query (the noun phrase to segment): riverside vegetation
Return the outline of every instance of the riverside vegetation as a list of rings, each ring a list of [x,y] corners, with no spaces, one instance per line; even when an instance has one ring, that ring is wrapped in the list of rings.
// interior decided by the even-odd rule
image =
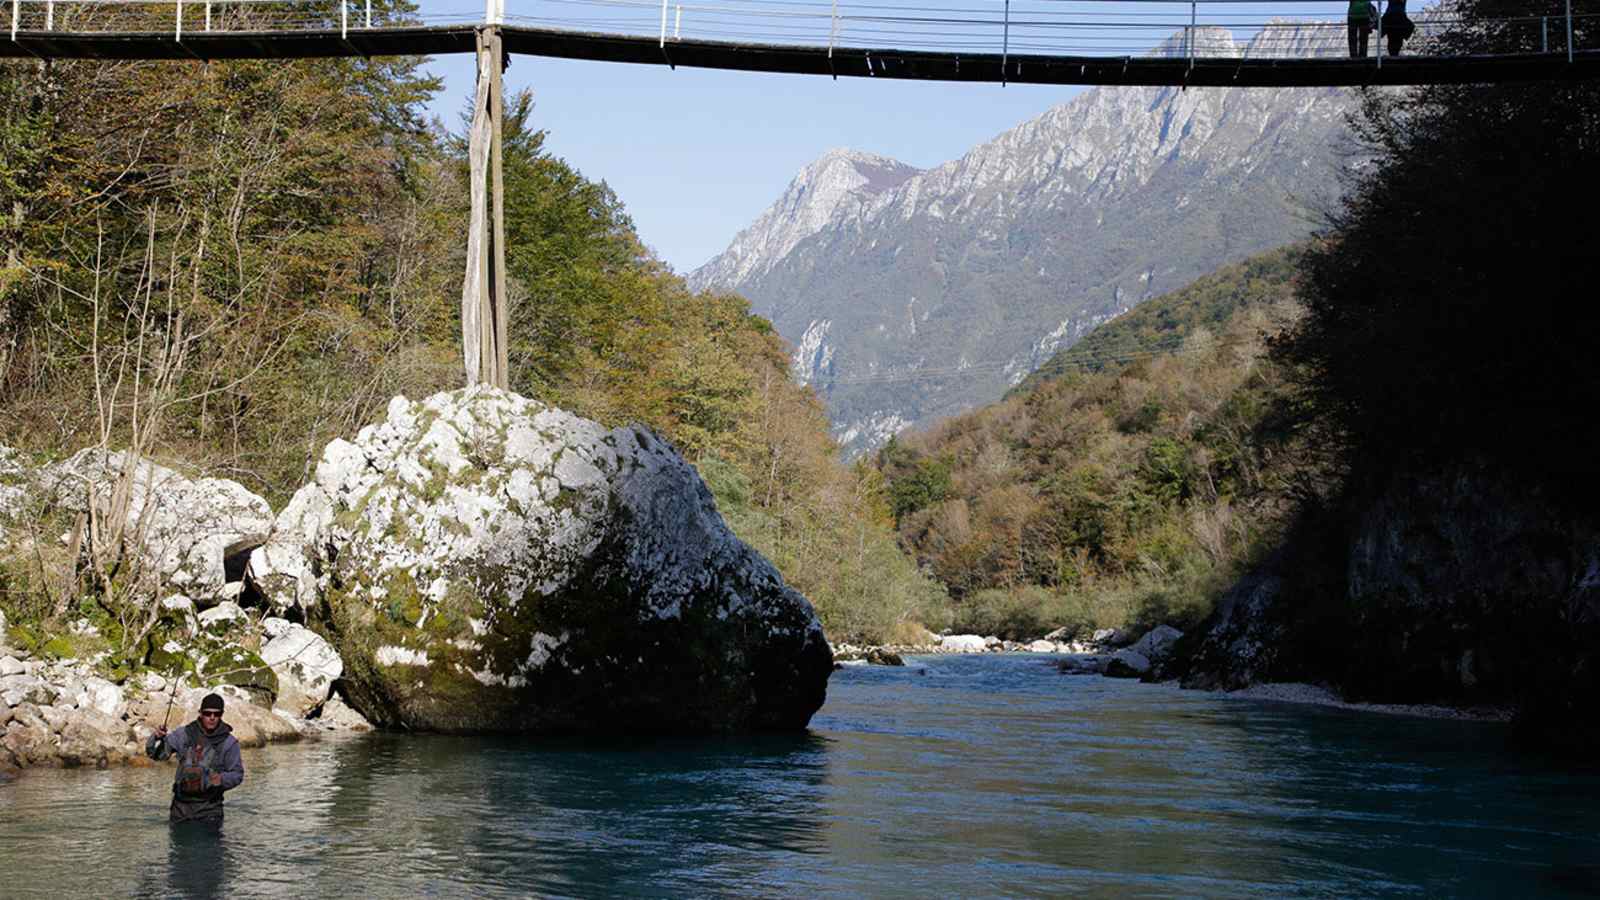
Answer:
[[[62,458],[87,443],[134,452],[189,473],[232,478],[280,507],[310,475],[327,443],[379,418],[393,396],[422,397],[460,384],[458,311],[468,190],[461,143],[422,109],[440,84],[405,59],[210,63],[6,62],[0,69],[0,228],[6,252],[0,272],[0,435],[27,455],[16,467]],[[816,607],[833,639],[884,639],[904,621],[940,622],[946,593],[897,549],[884,484],[875,470],[840,462],[816,396],[790,382],[782,340],[736,296],[689,292],[639,241],[616,195],[545,152],[529,94],[509,98],[505,131],[506,228],[512,290],[512,391],[611,425],[640,421],[668,438],[698,467],[735,532],[770,559]],[[13,641],[44,657],[101,658],[103,672],[120,678],[152,663],[151,648],[127,627],[153,599],[133,588],[132,551],[93,514],[42,507],[17,517],[0,558],[0,604]],[[224,12],[247,19],[273,14],[268,7]],[[138,15],[131,9],[71,14]]]
[[[902,542],[950,588],[956,628],[1021,639],[1065,626],[1073,633],[1128,626],[1141,631],[1163,622],[1192,627],[1210,611],[1209,601],[1278,536],[1286,509],[1285,490],[1298,472],[1293,435],[1278,429],[1270,401],[1285,389],[1283,368],[1266,357],[1266,339],[1296,320],[1298,308],[1291,279],[1303,251],[1285,248],[1224,269],[1184,289],[1144,303],[1056,357],[1001,402],[890,443],[879,455]]]

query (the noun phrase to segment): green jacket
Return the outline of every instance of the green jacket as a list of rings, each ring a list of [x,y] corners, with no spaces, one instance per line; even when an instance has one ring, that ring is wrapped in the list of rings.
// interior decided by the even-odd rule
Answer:
[[[1377,17],[1375,8],[1371,0],[1350,0],[1347,15],[1348,21],[1355,24],[1366,23],[1374,23]]]

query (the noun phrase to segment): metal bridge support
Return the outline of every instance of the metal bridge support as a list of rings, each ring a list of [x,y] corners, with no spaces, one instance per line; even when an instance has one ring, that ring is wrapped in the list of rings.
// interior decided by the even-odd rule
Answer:
[[[464,362],[468,385],[481,383],[508,389],[507,337],[509,328],[505,276],[504,196],[502,170],[502,131],[503,107],[501,78],[504,59],[501,30],[497,23],[476,29],[477,76],[473,118],[469,141],[470,178],[470,216],[465,277],[462,295],[462,321]]]

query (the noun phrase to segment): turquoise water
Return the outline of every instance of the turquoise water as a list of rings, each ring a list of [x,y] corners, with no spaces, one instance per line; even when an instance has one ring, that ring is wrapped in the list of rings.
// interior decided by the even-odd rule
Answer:
[[[196,896],[267,897],[645,896],[741,897],[962,896],[1600,896],[1600,776],[1571,774],[1503,751],[1504,726],[1390,717],[1245,701],[1097,677],[1064,677],[1039,656],[923,657],[904,669],[850,668],[834,673],[827,703],[806,735],[692,740],[554,741],[378,735],[246,751],[247,782],[231,796],[222,834],[175,832],[164,821],[170,774],[163,770],[34,771],[0,790],[0,897]]]

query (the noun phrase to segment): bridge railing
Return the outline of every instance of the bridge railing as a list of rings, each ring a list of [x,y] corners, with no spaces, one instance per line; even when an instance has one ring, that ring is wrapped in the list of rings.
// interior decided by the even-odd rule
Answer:
[[[1348,57],[1344,0],[928,0],[515,0],[504,17],[505,24],[555,30],[655,38],[665,47],[683,41],[1010,55],[1304,59]],[[226,0],[173,0],[165,3],[130,0],[0,0],[10,13],[9,32],[170,32],[175,37],[207,31],[351,31],[405,27],[480,24],[484,7],[441,0],[420,13],[396,10],[389,0]],[[1563,54],[1600,49],[1600,14],[1572,12],[1566,0],[1533,0],[1535,14],[1479,21],[1473,27],[1494,32],[1492,45],[1506,52]],[[1451,55],[1462,44],[1440,38],[1460,32],[1461,21],[1446,8],[1429,6],[1410,15],[1417,31],[1403,51],[1410,55]],[[1368,57],[1383,49],[1379,29],[1369,35]]]

